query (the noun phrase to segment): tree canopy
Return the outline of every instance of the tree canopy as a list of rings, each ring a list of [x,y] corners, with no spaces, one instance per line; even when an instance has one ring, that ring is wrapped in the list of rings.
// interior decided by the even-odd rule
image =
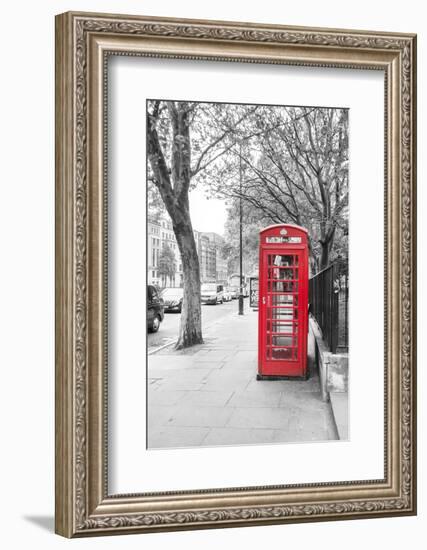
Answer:
[[[310,250],[314,269],[326,267],[335,255],[346,251],[346,239],[348,232],[348,111],[343,109],[284,107],[267,107],[261,106],[245,120],[245,129],[235,133],[235,143],[229,154],[213,167],[205,177],[213,194],[233,199],[241,198],[249,209],[251,218],[258,216],[259,221],[265,223],[293,223],[307,228],[309,233]]]

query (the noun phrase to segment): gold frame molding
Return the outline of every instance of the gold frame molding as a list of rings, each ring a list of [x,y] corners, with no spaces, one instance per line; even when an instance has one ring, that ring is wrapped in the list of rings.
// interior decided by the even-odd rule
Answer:
[[[67,537],[253,525],[405,515],[416,514],[416,186],[416,35],[409,34],[323,29],[215,21],[204,21],[70,12],[56,16],[56,510],[56,533]],[[385,79],[386,254],[385,435],[385,479],[357,482],[309,484],[108,496],[106,473],[106,289],[105,280],[106,256],[105,208],[106,152],[106,60],[109,55],[126,55],[285,64],[322,67],[365,68],[384,71]]]

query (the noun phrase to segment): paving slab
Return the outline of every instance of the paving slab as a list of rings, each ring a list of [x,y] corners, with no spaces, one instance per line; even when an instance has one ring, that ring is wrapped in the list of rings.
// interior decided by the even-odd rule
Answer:
[[[173,417],[169,420],[168,425],[173,426],[178,426],[209,427],[218,427],[225,426],[233,412],[233,409],[212,406],[200,407],[195,408],[194,406],[185,404],[185,405],[178,406],[174,412]]]
[[[202,391],[190,391],[186,393],[185,400],[185,404],[193,407],[197,415],[197,407],[203,406],[205,407],[210,406],[223,407],[227,405],[234,392],[227,389],[217,390],[210,391],[205,389],[200,390]]]
[[[201,446],[203,442],[210,430],[210,428],[193,427],[175,427],[162,427],[158,430],[149,432],[148,443],[149,449],[164,449],[165,447],[172,448],[178,448],[196,446]]]
[[[184,390],[173,390],[169,391],[155,391],[149,392],[148,397],[148,408],[158,405],[161,406],[172,406],[176,404],[186,396],[188,392]]]
[[[235,391],[226,406],[235,407],[278,407],[282,396],[281,396],[280,392],[268,393],[267,392],[261,393],[245,391]]]
[[[223,389],[231,389],[235,391],[243,391],[250,381],[248,379],[231,375],[227,375],[219,377],[213,375],[208,378],[204,383],[202,387],[203,391],[219,391]]]
[[[224,364],[224,362],[212,360],[211,358],[206,358],[202,361],[194,361],[193,365],[192,366],[193,368],[202,369],[200,368],[207,369],[219,369],[223,368]]]
[[[182,380],[191,380],[194,382],[200,382],[206,380],[210,374],[212,370],[211,368],[204,368],[200,366],[195,368],[168,370],[150,370],[150,376],[154,379],[162,381],[174,381],[179,379]]]
[[[196,391],[200,391],[205,385],[201,382],[195,382],[190,379],[187,380],[178,378],[174,380],[162,380],[158,386],[155,391],[168,391],[179,390]]]
[[[287,388],[287,381],[279,380],[273,380],[275,381],[267,380],[256,380],[256,372],[253,372],[248,384],[246,387],[246,391],[250,392],[267,394],[269,395],[276,392],[278,393],[285,392]]]
[[[323,442],[328,441],[334,439],[332,438],[326,437],[324,433],[320,432],[302,432],[298,430],[291,427],[289,427],[285,430],[274,430],[273,441],[275,443],[304,443]]]
[[[199,351],[193,356],[195,362],[202,363],[206,361],[211,361],[222,362],[228,359],[230,354],[229,350],[204,349],[203,349]]]
[[[257,366],[257,349],[249,349],[243,350],[240,348],[236,350],[232,360],[236,366],[237,365],[241,368],[249,368],[255,365],[255,369]]]
[[[220,383],[226,384],[226,387],[231,389],[240,382],[244,382],[248,383],[252,378],[252,372],[237,370],[224,366],[221,370],[217,371],[212,370],[206,378],[206,382],[210,382],[214,380]]]
[[[227,423],[227,427],[244,428],[282,429],[284,429],[288,426],[290,415],[288,411],[275,407],[238,407],[240,408],[235,408]]]
[[[192,356],[181,355],[169,353],[170,354],[163,354],[157,353],[149,356],[148,365],[148,373],[155,371],[165,370],[167,371],[194,368],[194,361]]]
[[[322,400],[320,393],[310,393],[309,395],[305,392],[291,392],[288,390],[279,393],[279,406],[283,408],[296,408],[310,410],[326,411],[330,406]]]

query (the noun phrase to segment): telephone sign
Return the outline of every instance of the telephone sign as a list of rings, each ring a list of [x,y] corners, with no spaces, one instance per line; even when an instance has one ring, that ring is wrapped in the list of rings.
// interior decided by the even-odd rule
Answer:
[[[259,278],[258,371],[257,379],[282,378],[306,378],[308,374],[307,365],[308,305],[308,252],[307,229],[297,226],[288,224],[270,226],[260,231]]]

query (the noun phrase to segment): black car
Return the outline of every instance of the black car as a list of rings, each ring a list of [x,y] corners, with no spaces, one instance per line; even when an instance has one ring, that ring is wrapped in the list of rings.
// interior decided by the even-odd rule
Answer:
[[[156,332],[160,329],[160,324],[164,318],[164,310],[163,301],[157,289],[152,285],[147,285],[147,326],[149,332]]]
[[[183,294],[183,288],[167,288],[162,291],[161,296],[163,300],[164,304],[164,312],[181,312],[182,308]]]

